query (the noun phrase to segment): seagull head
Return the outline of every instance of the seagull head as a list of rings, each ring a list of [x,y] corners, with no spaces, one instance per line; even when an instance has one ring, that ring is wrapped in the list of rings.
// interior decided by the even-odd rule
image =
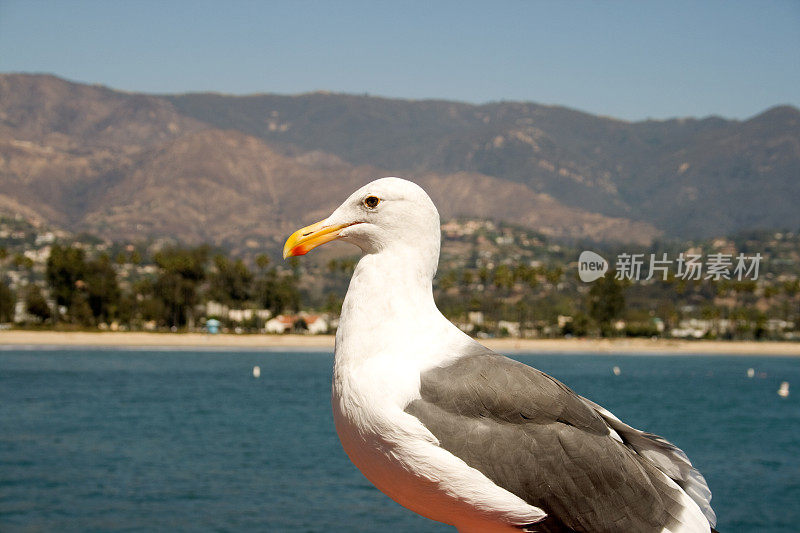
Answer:
[[[318,246],[334,240],[340,240],[356,245],[367,255],[394,249],[412,250],[438,261],[440,237],[439,214],[431,199],[421,187],[410,181],[394,177],[386,177],[371,182],[354,192],[326,219],[298,230],[286,241],[283,252],[284,258],[303,255]]]

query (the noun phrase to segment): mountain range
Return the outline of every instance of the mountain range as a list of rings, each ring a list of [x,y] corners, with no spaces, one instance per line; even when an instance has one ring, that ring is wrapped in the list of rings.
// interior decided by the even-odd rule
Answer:
[[[656,238],[708,237],[754,228],[800,228],[800,111],[790,106],[775,107],[744,122],[716,118],[626,122],[559,107],[510,102],[480,105],[443,101],[414,101],[339,94],[229,96],[216,94],[152,95],[130,93],[68,81],[48,75],[0,74],[0,213],[21,215],[34,221],[114,239],[173,238],[182,241],[276,249],[288,233],[300,225],[322,218],[355,188],[378,176],[397,175],[417,180],[431,195],[444,217],[489,218],[508,221],[557,238],[647,243]]]

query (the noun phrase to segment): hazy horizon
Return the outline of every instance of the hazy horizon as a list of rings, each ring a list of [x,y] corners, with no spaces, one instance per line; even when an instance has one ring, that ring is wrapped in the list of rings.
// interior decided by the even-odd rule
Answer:
[[[158,92],[126,90],[103,83],[73,79],[49,72],[2,71],[0,74],[17,75],[52,76],[72,83],[102,87],[117,92],[131,94],[143,94],[153,96],[166,96],[199,95],[203,94],[246,98],[267,95],[293,97],[311,94],[330,94],[414,102],[433,101],[440,101],[451,102],[475,106],[480,106],[504,103],[516,103],[538,105],[553,108],[562,108],[590,115],[632,123],[636,122],[655,121],[660,122],[674,120],[720,118],[725,120],[744,121],[754,118],[772,109],[782,107],[790,107],[800,110],[800,105],[784,102],[778,102],[768,106],[750,115],[742,117],[734,117],[717,114],[676,116],[657,118],[650,117],[630,120],[620,117],[595,113],[591,111],[557,103],[547,103],[530,100],[522,100],[504,99],[481,102],[473,102],[449,98],[425,97],[416,98],[391,96],[361,92],[334,91],[323,89],[317,89],[291,93],[267,91],[261,91],[246,93],[235,93],[220,91],[189,90],[177,92]]]

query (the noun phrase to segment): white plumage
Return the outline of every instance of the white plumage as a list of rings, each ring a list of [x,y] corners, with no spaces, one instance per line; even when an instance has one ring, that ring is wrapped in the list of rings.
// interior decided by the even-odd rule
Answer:
[[[459,417],[476,407],[465,400],[452,411],[443,411],[436,403],[455,391],[449,390],[446,378],[437,389],[433,376],[437,370],[460,366],[476,355],[509,370],[509,379],[549,380],[528,367],[520,368],[484,349],[450,322],[436,308],[431,287],[439,258],[440,236],[438,212],[426,193],[415,184],[398,178],[382,178],[362,187],[351,196],[326,219],[292,234],[283,255],[299,255],[335,238],[357,245],[364,253],[354,272],[344,303],[336,339],[332,402],[336,428],[344,449],[352,461],[375,486],[399,503],[424,516],[456,526],[459,531],[565,531],[565,524],[588,524],[592,517],[547,516],[554,513],[531,503],[539,499],[526,489],[512,492],[513,483],[504,483],[504,464],[493,464],[488,448],[508,445],[493,438],[492,427],[517,431],[516,426],[502,418],[484,423],[483,415],[462,419],[475,427],[460,437]],[[713,518],[706,494],[704,510],[657,465],[647,467],[672,500],[673,507],[664,511],[669,522],[654,531],[708,532],[711,528],[704,512]],[[616,430],[613,415],[564,388],[563,397],[596,427],[606,432],[609,449],[626,460],[649,461],[633,446],[622,442],[628,430],[633,441],[639,432],[620,423]],[[652,442],[641,436],[641,450],[666,463],[682,460],[668,443]],[[504,390],[492,383],[479,383],[485,375],[478,364],[474,384],[466,377],[465,390],[475,386],[476,394],[503,395]],[[705,494],[707,486],[698,472],[699,481],[686,480],[691,490]],[[533,447],[524,459],[534,465],[542,449]],[[548,429],[540,423],[535,427],[519,425],[519,431]],[[564,433],[571,439],[579,438],[581,433]],[[581,472],[574,467],[562,476]],[[517,451],[509,449],[506,456],[512,457]],[[559,408],[548,403],[543,409]]]

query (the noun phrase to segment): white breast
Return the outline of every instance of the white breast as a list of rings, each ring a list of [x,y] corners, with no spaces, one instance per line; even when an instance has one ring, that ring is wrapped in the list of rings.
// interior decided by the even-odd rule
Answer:
[[[344,302],[336,340],[332,401],[335,424],[345,452],[364,475],[380,490],[400,504],[426,517],[456,526],[461,531],[517,531],[510,524],[526,524],[541,520],[544,512],[496,485],[481,473],[437,445],[438,441],[419,420],[403,411],[410,402],[419,398],[420,373],[433,366],[445,364],[459,353],[459,348],[472,341],[438,311],[432,298],[431,273],[425,268],[412,268],[419,255],[387,252],[362,257],[354,273]]]
[[[520,531],[512,526],[534,522],[543,518],[544,512],[496,485],[481,473],[440,447],[436,438],[415,418],[402,410],[408,402],[419,397],[419,371],[402,359],[388,355],[373,356],[356,364],[342,364],[338,359],[335,367],[332,399],[334,419],[343,448],[351,460],[376,487],[398,503],[428,518],[456,526],[461,531]]]

